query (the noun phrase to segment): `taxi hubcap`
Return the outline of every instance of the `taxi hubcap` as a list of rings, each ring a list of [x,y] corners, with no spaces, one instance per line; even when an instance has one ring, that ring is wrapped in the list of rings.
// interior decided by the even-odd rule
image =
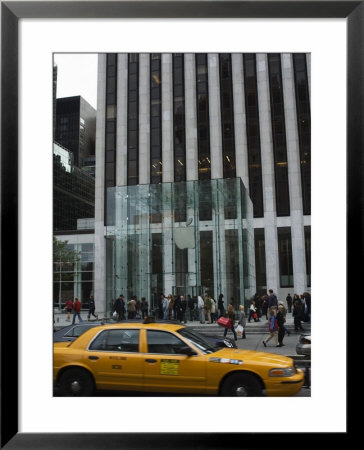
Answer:
[[[80,391],[81,387],[80,383],[78,383],[80,382],[76,380],[71,383],[71,388],[72,392],[76,393]]]
[[[235,392],[237,396],[248,396],[248,392],[246,386],[240,386],[236,387],[236,388]]]

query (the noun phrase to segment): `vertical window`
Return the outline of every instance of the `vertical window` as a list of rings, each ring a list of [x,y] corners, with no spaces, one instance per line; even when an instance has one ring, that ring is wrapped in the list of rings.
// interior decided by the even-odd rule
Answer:
[[[264,228],[258,228],[254,229],[255,251],[255,260],[256,276],[256,280],[257,292],[266,291],[267,284],[266,277],[266,262],[265,245]]]
[[[198,153],[198,174],[199,180],[211,179],[210,145],[209,113],[208,84],[208,77],[207,54],[195,54],[196,68],[196,89],[197,111],[197,131]]]
[[[296,99],[297,117],[299,139],[301,175],[303,203],[303,213],[307,215],[311,214],[311,136],[310,113],[310,105],[306,59],[306,54],[293,54]]]
[[[157,184],[162,182],[162,125],[161,84],[161,54],[151,54],[150,57],[150,131],[150,147],[151,151],[150,164],[150,184]]]
[[[268,54],[269,77],[270,93],[271,115],[273,143],[274,169],[275,174],[276,206],[277,216],[288,216],[290,212],[288,174],[285,121],[281,65],[281,58],[279,54]]]
[[[293,274],[292,247],[291,236],[291,229],[288,227],[282,227],[277,229],[278,235],[279,264],[280,272],[280,287],[293,287],[294,283]]]
[[[184,58],[183,54],[174,54],[173,57],[173,128],[174,150],[174,181],[177,182],[186,180],[186,163],[185,128],[185,108],[184,85]]]
[[[249,191],[251,199],[253,203],[254,217],[263,217],[263,200],[262,177],[260,141],[260,130],[259,121],[258,98],[257,81],[256,70],[256,58],[255,54],[244,54],[244,76],[245,94],[246,116],[246,128],[248,152],[249,186]]]
[[[178,199],[186,198],[186,187],[184,183],[178,183],[181,182],[186,181],[186,154],[185,131],[185,106],[184,83],[184,54],[173,54],[173,130],[174,152],[174,181],[179,184],[174,184],[176,205],[179,203],[179,207],[175,211],[175,221],[186,221],[186,202],[178,202]]]
[[[232,80],[232,73],[231,54],[220,54],[219,58],[220,72],[220,89],[221,111],[222,142],[223,160],[223,178],[236,178],[235,155],[234,123],[233,97]]]
[[[138,136],[139,124],[139,54],[129,54],[128,63],[128,112],[127,135],[127,185],[136,185],[139,181],[139,140]]]
[[[208,74],[207,54],[195,54],[196,71],[196,75],[197,129],[198,159],[198,180],[211,180],[210,143],[209,113]],[[199,184],[199,220],[211,220],[212,214],[211,205],[207,205],[207,199],[211,199],[211,185],[207,182]]]
[[[306,266],[307,282],[307,286],[311,286],[311,226],[305,226],[304,228],[305,242],[305,248]]]
[[[117,54],[108,54],[106,62],[106,112],[105,135],[105,194],[104,198],[105,208],[105,221],[107,224],[107,188],[115,186],[116,182],[116,118],[117,96]]]

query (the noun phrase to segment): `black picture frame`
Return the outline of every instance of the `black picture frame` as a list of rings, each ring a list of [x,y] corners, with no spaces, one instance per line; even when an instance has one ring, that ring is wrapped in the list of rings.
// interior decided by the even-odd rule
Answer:
[[[83,433],[78,434],[56,433],[18,433],[18,425],[18,289],[18,152],[18,21],[22,18],[238,18],[347,18],[347,237],[347,298],[364,273],[361,255],[363,247],[363,163],[362,159],[364,111],[364,6],[362,1],[201,1],[135,1],[8,1],[1,1],[1,263],[1,448],[18,449],[86,449],[185,448],[259,448],[270,444],[267,434],[213,433],[213,428],[196,433],[167,433],[129,434]],[[294,447],[308,445],[312,437],[307,433],[300,436],[298,444],[294,436],[288,438]],[[349,427],[347,433],[336,433],[335,443],[339,445],[350,436]],[[264,431],[264,420],[273,420],[270,412],[263,410],[260,419]],[[211,422],[218,422],[225,414],[216,410]],[[198,414],[208,413],[201,410],[191,416],[190,420],[198,420]],[[353,248],[360,250],[359,258],[354,257]]]

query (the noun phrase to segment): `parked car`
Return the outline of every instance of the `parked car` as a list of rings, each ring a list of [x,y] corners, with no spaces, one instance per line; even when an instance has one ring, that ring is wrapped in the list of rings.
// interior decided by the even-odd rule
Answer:
[[[296,350],[297,354],[311,357],[311,334],[309,333],[302,333],[299,337],[298,342],[296,346]]]
[[[93,327],[103,325],[107,323],[118,323],[111,319],[106,321],[79,322],[64,327],[54,332],[53,338],[53,342],[68,342],[73,341],[81,335],[86,331]],[[236,342],[230,338],[218,336],[204,335],[204,337],[210,341],[214,345],[221,347],[233,348],[237,348]],[[172,321],[168,321],[156,320],[155,323],[171,323],[175,324],[178,322]],[[140,320],[127,320],[128,323],[140,323]],[[121,323],[126,323],[124,321]]]
[[[293,396],[300,390],[304,382],[304,373],[295,367],[292,358],[270,353],[230,348],[222,348],[212,344],[207,338],[181,324],[161,323],[124,322],[110,325],[93,326],[72,342],[55,342],[53,359],[54,371],[54,385],[62,396],[91,396],[97,390],[110,390],[186,394],[234,396]]]

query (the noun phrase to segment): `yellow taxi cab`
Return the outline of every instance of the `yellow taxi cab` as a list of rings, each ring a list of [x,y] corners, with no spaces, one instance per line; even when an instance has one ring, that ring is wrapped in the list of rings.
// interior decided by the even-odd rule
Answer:
[[[304,382],[304,373],[295,367],[291,358],[279,355],[256,351],[215,347],[204,337],[183,325],[166,323],[117,323],[119,324],[97,326],[87,331],[74,341],[54,343],[54,383],[62,396],[91,396],[97,390],[112,390],[201,395],[243,396],[292,396],[300,390]]]

